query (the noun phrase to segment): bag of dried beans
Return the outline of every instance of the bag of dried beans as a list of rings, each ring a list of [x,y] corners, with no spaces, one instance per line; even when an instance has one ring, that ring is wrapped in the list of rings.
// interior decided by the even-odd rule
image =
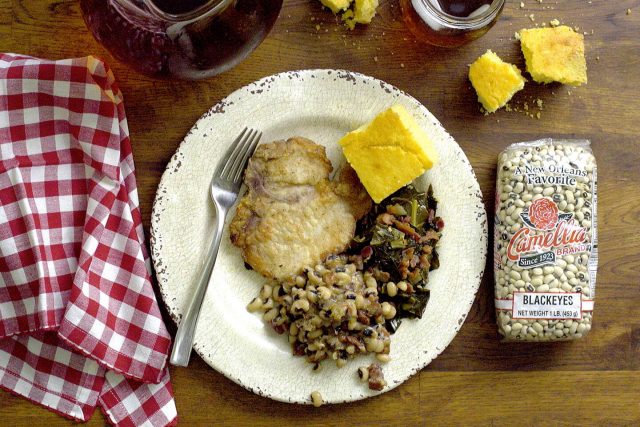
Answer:
[[[498,156],[494,242],[495,304],[499,332],[506,341],[544,341],[581,339],[591,328],[596,284],[597,259],[597,168],[589,141],[543,139],[535,141],[512,144]]]

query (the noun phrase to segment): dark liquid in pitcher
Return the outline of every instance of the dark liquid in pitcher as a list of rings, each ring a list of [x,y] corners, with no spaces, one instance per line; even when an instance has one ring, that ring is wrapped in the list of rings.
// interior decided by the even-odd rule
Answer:
[[[172,22],[159,19],[149,12],[142,0],[80,0],[85,21],[95,38],[107,48],[113,56],[140,72],[153,77],[168,78],[200,79],[219,74],[235,66],[251,53],[262,41],[275,23],[283,0],[232,0],[226,8],[215,15],[184,22]],[[201,10],[207,10],[217,3],[207,0],[153,0],[156,6],[167,13],[175,15],[196,10],[205,5]],[[132,12],[127,3],[133,4],[144,12]]]
[[[450,15],[458,17],[467,17],[484,5],[490,5],[492,2],[492,0],[438,0],[438,3],[442,9],[442,11]]]
[[[211,0],[151,0],[159,9],[169,14],[173,14],[175,15],[190,12],[196,9],[209,2]]]

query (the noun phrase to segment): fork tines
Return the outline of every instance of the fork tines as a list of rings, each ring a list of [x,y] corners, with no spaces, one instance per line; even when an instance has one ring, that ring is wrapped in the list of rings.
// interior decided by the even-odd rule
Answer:
[[[260,131],[245,127],[238,137],[233,142],[225,154],[226,161],[218,166],[215,175],[228,181],[237,182],[241,177],[249,158],[252,156],[262,135]]]

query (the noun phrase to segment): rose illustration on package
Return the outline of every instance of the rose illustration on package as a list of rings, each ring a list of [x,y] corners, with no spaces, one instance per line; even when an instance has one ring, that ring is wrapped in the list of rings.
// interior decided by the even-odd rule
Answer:
[[[552,200],[545,198],[541,198],[532,202],[528,212],[530,221],[537,229],[544,230],[549,230],[553,228],[558,221],[558,209],[556,205]]]
[[[558,207],[554,201],[548,198],[540,198],[532,202],[527,212],[522,212],[521,217],[526,225],[532,228],[544,231],[551,230],[555,228],[559,221],[563,220],[568,221],[574,216],[570,213],[559,213]]]

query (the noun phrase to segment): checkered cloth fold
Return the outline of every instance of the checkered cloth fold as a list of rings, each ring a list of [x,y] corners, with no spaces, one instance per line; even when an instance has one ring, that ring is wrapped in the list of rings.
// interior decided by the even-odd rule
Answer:
[[[9,54],[0,54],[0,386],[68,417],[83,421],[88,419],[97,405],[101,406],[110,421],[117,425],[166,425],[176,422],[176,411],[166,363],[170,340],[151,286],[149,258],[146,253],[130,143],[122,96],[108,67],[95,57],[50,61]]]

